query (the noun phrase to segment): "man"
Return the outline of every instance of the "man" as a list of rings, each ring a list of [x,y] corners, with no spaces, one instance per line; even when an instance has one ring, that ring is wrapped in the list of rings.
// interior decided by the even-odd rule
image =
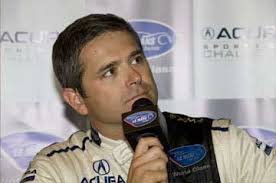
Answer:
[[[21,182],[102,182],[106,183],[117,182],[141,183],[168,182],[276,182],[276,154],[275,150],[263,144],[263,151],[255,145],[255,141],[242,131],[234,127],[226,120],[213,120],[205,118],[192,118],[182,115],[167,113],[160,113],[160,124],[169,141],[170,149],[167,155],[162,145],[158,139],[154,137],[140,138],[134,153],[125,138],[123,132],[121,114],[131,110],[132,105],[137,99],[146,98],[157,105],[158,95],[155,83],[147,61],[144,55],[138,35],[125,20],[114,15],[92,14],[77,20],[66,28],[59,36],[53,47],[53,63],[54,71],[63,88],[63,96],[65,101],[80,114],[87,116],[92,128],[87,132],[80,131],[75,133],[66,141],[62,143],[57,143],[47,147],[38,153],[23,176]]]

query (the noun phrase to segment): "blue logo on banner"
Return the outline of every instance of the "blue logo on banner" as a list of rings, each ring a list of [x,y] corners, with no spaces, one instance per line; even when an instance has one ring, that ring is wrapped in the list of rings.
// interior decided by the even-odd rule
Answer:
[[[130,22],[130,23],[135,30],[138,34],[140,38],[143,48],[145,55],[148,59],[152,58],[156,58],[161,56],[167,53],[171,50],[174,45],[175,41],[175,34],[173,30],[167,25],[163,23],[155,21],[149,20],[135,20]]]
[[[157,115],[154,111],[139,111],[141,112],[137,112],[130,115],[125,118],[124,121],[129,124],[133,126],[134,127],[140,127],[152,122],[153,121],[156,119]]]
[[[53,143],[53,142],[62,141],[62,139],[58,137],[52,135],[36,132],[29,132],[25,133],[17,133],[6,136],[2,138],[1,139],[1,148],[12,158],[13,158],[20,168],[25,169],[28,167],[30,161],[32,160],[36,153],[46,146]]]
[[[170,158],[173,162],[182,167],[187,167],[195,164],[199,162],[205,157],[207,152],[203,145],[198,144],[194,144],[196,145],[191,145],[179,147],[171,150],[169,152]]]

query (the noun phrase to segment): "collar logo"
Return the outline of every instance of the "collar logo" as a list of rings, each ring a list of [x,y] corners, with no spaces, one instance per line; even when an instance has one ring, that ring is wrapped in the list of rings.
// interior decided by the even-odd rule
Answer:
[[[101,160],[95,161],[93,164],[93,169],[97,174],[101,175],[105,175],[109,173],[110,171],[110,167],[108,162],[106,161],[108,160],[103,159]]]

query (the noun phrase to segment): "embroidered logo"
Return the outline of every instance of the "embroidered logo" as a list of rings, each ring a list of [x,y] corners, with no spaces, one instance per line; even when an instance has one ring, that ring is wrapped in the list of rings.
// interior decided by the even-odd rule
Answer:
[[[95,161],[93,164],[93,169],[97,174],[101,175],[105,175],[109,173],[110,171],[110,167],[108,162],[106,161],[108,160],[103,159],[101,160]]]
[[[265,152],[265,154],[270,155],[270,154],[272,151],[272,147],[257,139],[256,140],[256,145],[257,147]]]
[[[169,155],[172,162],[173,162],[181,167],[187,167],[195,164],[199,162],[205,157],[207,152],[203,145],[197,144],[193,144],[195,145],[189,145],[176,148],[173,149],[169,151]]]

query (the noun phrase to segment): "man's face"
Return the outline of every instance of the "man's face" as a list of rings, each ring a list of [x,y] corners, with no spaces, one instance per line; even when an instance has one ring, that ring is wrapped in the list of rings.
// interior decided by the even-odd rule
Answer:
[[[147,61],[135,41],[130,35],[129,33],[122,31],[115,31],[102,34],[91,41],[83,48],[80,55],[80,59],[84,66],[84,72],[82,80],[83,84],[83,88],[86,94],[87,98],[84,99],[88,112],[89,117],[94,121],[102,123],[121,123],[121,114],[130,111],[133,103],[140,98],[148,98],[155,104],[157,104],[157,89]]]

